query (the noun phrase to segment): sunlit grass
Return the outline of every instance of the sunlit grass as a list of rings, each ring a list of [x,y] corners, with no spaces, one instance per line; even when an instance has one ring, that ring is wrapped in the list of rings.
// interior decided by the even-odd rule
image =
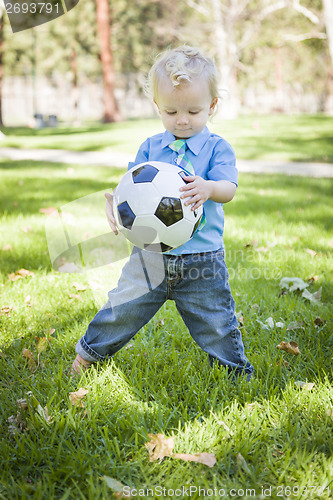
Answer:
[[[246,115],[233,120],[222,120],[218,117],[213,117],[208,127],[213,131],[221,135],[232,144],[235,149],[238,158],[289,161],[306,161],[333,162],[333,117],[317,115]],[[62,125],[54,129],[49,128],[37,130],[21,127],[3,128],[6,138],[1,145],[22,148],[43,148],[66,149],[81,151],[113,151],[135,154],[140,144],[149,136],[163,131],[161,121],[157,119],[135,120],[114,124],[102,125],[97,123],[75,128]]]
[[[95,291],[89,284],[93,274],[66,274],[55,272],[50,263],[44,229],[46,217],[39,209],[52,206],[58,208],[80,197],[116,186],[123,170],[28,162],[1,162],[0,309],[4,308],[0,317],[1,450],[0,498],[97,499],[113,498],[103,476],[116,478],[128,487],[137,489],[164,487],[168,490],[185,487],[225,490],[255,490],[257,498],[271,487],[271,498],[287,498],[291,487],[291,498],[332,498],[333,447],[331,438],[333,423],[332,369],[333,273],[332,180],[271,176],[241,175],[239,188],[233,202],[225,206],[226,220],[225,237],[226,255],[247,355],[256,368],[256,379],[248,385],[245,380],[233,385],[222,369],[211,369],[206,356],[193,341],[171,302],[166,303],[148,325],[112,360],[97,366],[75,381],[67,374],[75,354],[74,347],[98,308]],[[166,457],[162,462],[150,462],[145,446],[151,432],[175,437],[175,453],[215,453],[217,461],[214,468]],[[321,303],[309,303],[299,292],[282,294],[278,283],[283,276],[296,276],[308,282],[311,294],[322,288]],[[30,392],[50,414],[49,424],[35,411],[19,410],[16,401]],[[88,389],[83,408],[72,406],[68,394],[80,387]],[[284,354],[275,347],[283,340],[297,342],[302,355]],[[23,419],[23,428],[14,436],[10,432],[8,419],[19,411]],[[7,275],[23,268],[35,274],[12,282]],[[37,337],[51,337],[46,350],[37,355]],[[31,349],[37,366],[30,370],[22,349]],[[316,384],[311,390],[298,388],[296,380]],[[319,490],[303,495],[310,486],[327,488],[321,496]],[[297,329],[287,329],[293,322],[299,322]],[[275,327],[268,326],[267,318],[272,318]],[[239,460],[239,453],[245,458],[246,467]],[[193,488],[192,498],[200,498]]]

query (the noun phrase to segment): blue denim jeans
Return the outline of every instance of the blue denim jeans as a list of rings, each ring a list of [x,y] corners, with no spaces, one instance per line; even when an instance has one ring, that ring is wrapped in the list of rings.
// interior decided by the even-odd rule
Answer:
[[[215,360],[235,375],[244,374],[249,380],[254,369],[245,356],[241,334],[237,327],[237,319],[235,315],[235,304],[228,281],[228,272],[224,259],[224,251],[220,250],[198,254],[174,255],[159,254],[140,250],[135,247],[128,262],[124,267],[117,287],[108,294],[108,301],[90,323],[85,334],[76,345],[76,352],[90,362],[100,361],[115,354],[148,322],[168,299],[173,300],[192,337],[203,350],[209,354],[210,364]]]

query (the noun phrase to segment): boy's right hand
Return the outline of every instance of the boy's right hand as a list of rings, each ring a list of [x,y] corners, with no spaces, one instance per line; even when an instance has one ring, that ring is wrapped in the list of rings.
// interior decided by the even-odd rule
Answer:
[[[113,196],[109,193],[105,193],[106,200],[106,213],[108,221],[108,222],[111,228],[115,235],[118,235],[118,232],[114,215],[113,208]]]

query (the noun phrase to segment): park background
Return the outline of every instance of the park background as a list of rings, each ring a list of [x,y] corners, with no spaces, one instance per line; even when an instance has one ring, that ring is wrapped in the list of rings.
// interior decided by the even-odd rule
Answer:
[[[132,496],[158,497],[157,487],[166,487],[168,499],[178,487],[202,487],[211,498],[222,498],[214,489],[241,497],[269,498],[332,498],[333,452],[332,330],[333,324],[333,214],[332,195],[333,129],[332,0],[138,0],[83,0],[66,15],[36,28],[13,34],[3,9],[0,24],[0,90],[1,114],[0,169],[0,394],[0,498],[119,499],[124,485],[132,488]],[[144,78],[156,55],[166,47],[187,43],[198,45],[214,56],[221,74],[221,99],[219,111],[208,126],[233,144],[238,159],[262,167],[260,174],[240,172],[238,192],[232,203],[226,205],[225,255],[247,355],[257,370],[253,382],[234,384],[219,368],[210,369],[205,354],[193,343],[172,302],[168,302],[131,342],[111,360],[74,380],[68,375],[76,342],[102,303],[118,266],[105,266],[85,273],[60,273],[52,267],[45,227],[49,214],[85,196],[97,202],[84,217],[89,234],[97,225],[94,209],[105,224],[103,191],[114,189],[143,139],[162,129],[152,104],[143,94]],[[152,439],[159,439],[160,459],[144,446]],[[104,155],[87,159],[88,152]],[[310,164],[313,176],[306,176]]]
[[[238,0],[184,0],[177,2],[173,0],[140,0],[136,2],[117,0],[109,3],[105,0],[85,0],[65,15],[41,26],[13,34],[7,17],[3,9],[0,24],[0,94],[2,105],[0,117],[6,125],[33,124],[33,116],[37,113],[76,123],[88,119],[109,121],[139,117],[151,117],[154,112],[153,104],[144,97],[143,89],[145,76],[156,55],[168,46],[189,43],[200,46],[216,59],[221,77],[222,117],[233,118],[243,112],[333,113],[332,67],[333,53],[333,9],[331,0]]]

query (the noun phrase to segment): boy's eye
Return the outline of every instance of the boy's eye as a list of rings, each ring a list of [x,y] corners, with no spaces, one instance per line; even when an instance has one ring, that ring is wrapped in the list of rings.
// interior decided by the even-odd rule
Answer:
[[[165,112],[169,115],[175,115],[176,113],[176,111],[167,111]]]
[[[194,115],[198,114],[200,112],[198,111],[189,111],[189,114]]]

